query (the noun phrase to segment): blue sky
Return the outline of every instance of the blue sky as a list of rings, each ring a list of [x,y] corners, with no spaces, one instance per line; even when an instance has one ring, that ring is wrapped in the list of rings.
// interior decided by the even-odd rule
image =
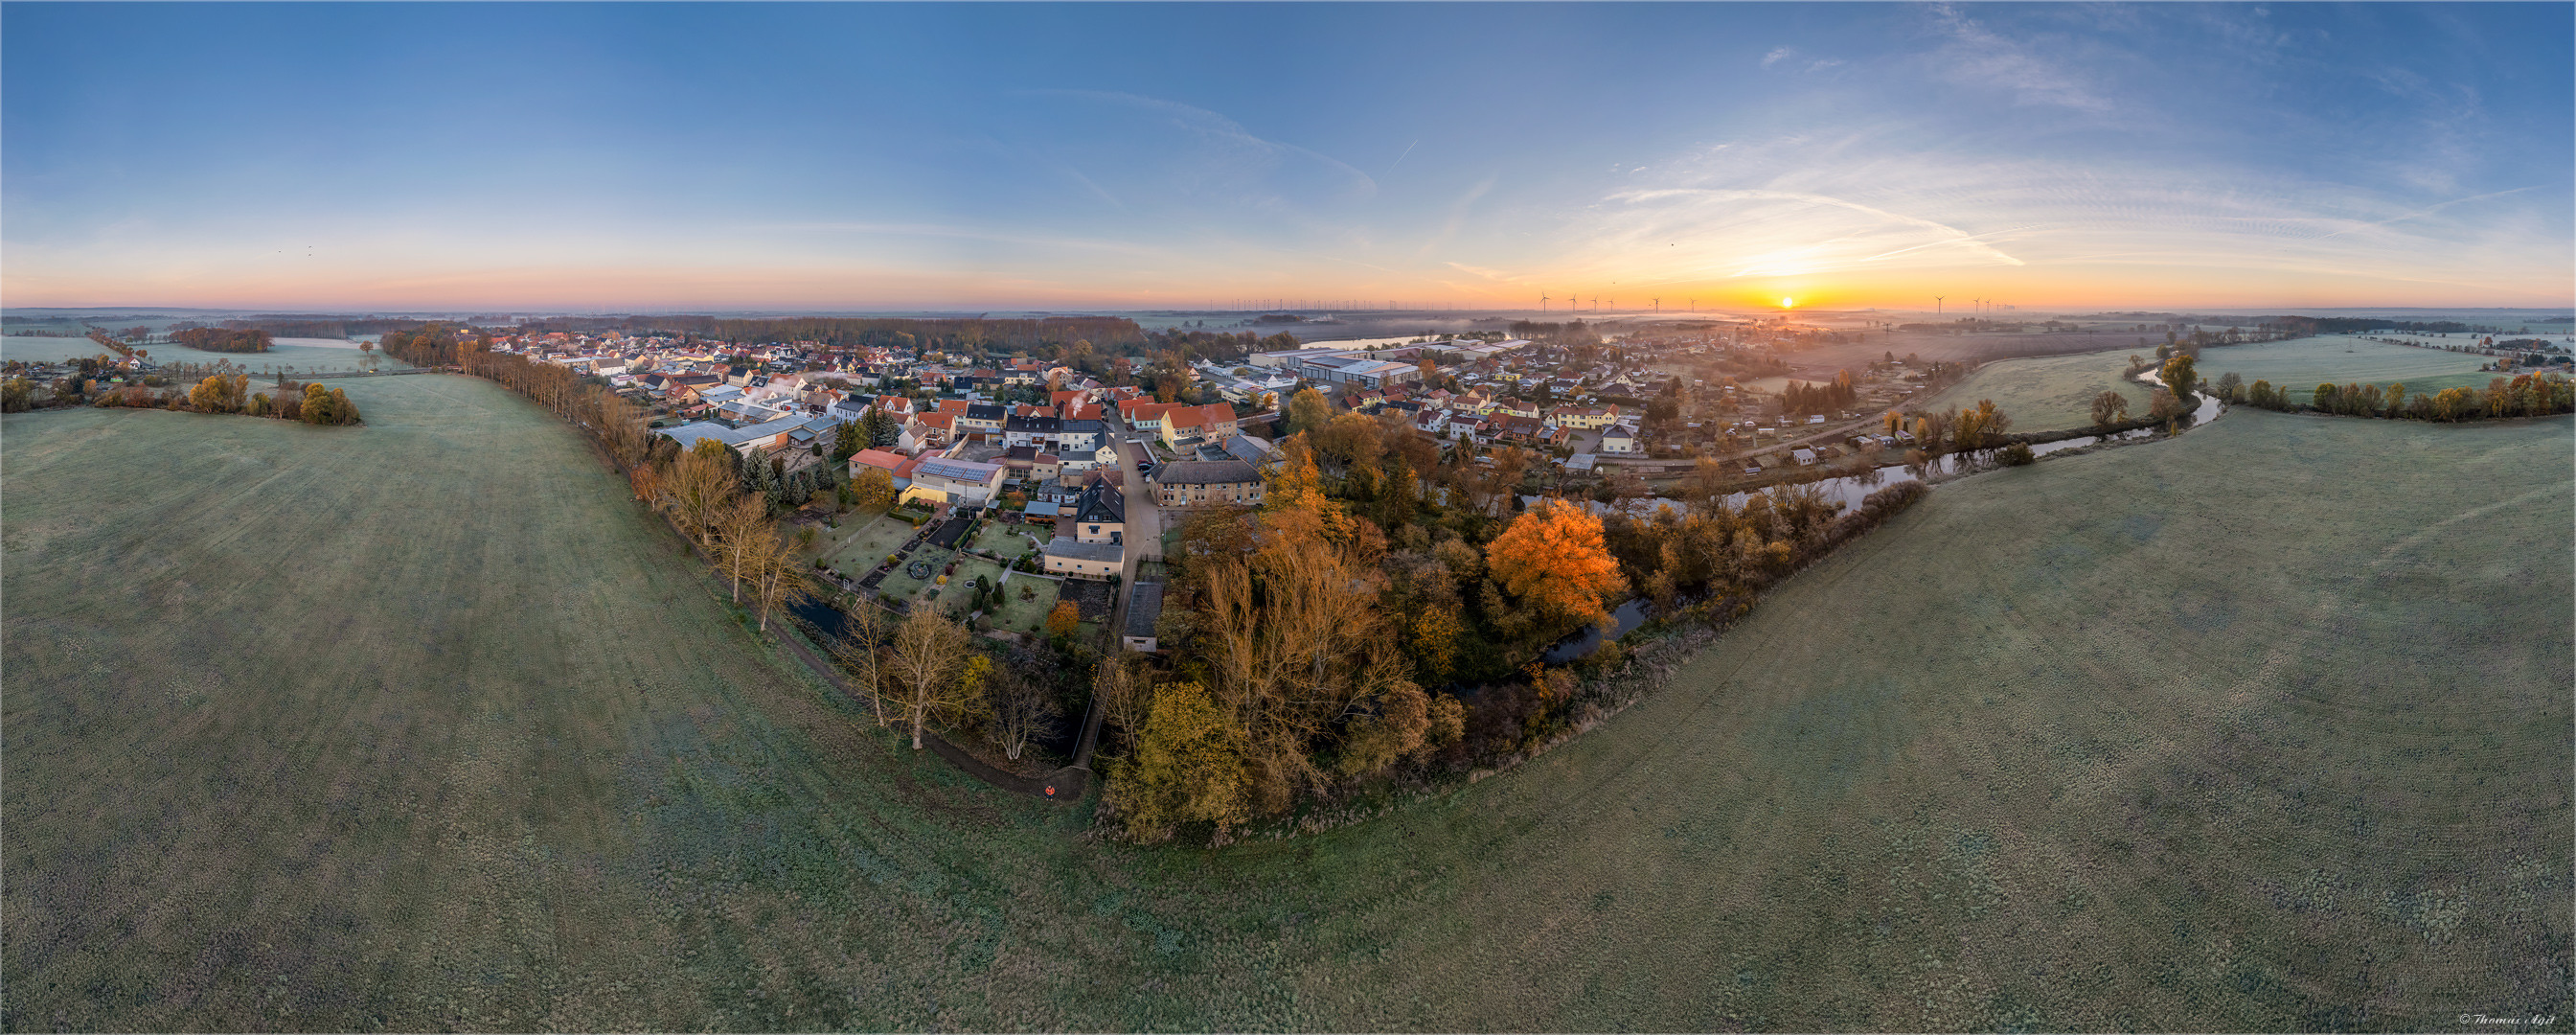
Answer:
[[[0,4],[0,284],[11,305],[185,304],[251,307],[966,308],[1201,305],[1277,297],[1536,307],[1540,295],[1735,306],[1789,292],[1829,305],[1928,306],[1931,294],[2067,307],[2090,305],[2568,305],[2576,151],[2570,5],[932,5],[204,5]]]

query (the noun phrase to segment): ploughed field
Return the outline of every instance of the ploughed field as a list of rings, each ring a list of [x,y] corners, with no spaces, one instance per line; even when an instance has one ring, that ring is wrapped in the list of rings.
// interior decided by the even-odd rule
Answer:
[[[1990,398],[2013,422],[2014,431],[2031,432],[2092,427],[2091,403],[2102,391],[2117,391],[2128,400],[2130,418],[2149,416],[2152,389],[2127,380],[2124,376],[2130,351],[2110,351],[2051,357],[2005,360],[1987,364],[1920,405],[1923,409],[1956,412]],[[2151,352],[2136,352],[2151,357]]]
[[[0,1023],[23,1028],[1825,1028],[2427,1028],[2466,1012],[2561,1014],[2569,959],[2568,422],[2444,425],[2238,413],[2174,439],[1962,480],[1782,588],[1656,696],[1519,770],[1320,835],[1211,850],[1127,848],[1084,837],[1089,812],[991,791],[901,747],[730,620],[665,533],[559,423],[483,382],[422,375],[349,384],[370,424],[356,429],[130,410],[14,415],[0,423],[5,639]]]

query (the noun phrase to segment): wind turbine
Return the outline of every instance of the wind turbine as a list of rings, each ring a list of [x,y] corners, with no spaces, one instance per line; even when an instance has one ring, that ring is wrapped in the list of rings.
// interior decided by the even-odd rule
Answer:
[[[1942,314],[1942,305],[1944,296],[1936,296],[1936,318]]]
[[[1659,297],[1652,299],[1652,303],[1655,315],[1660,316],[1660,300]]]
[[[1542,297],[1542,311],[1543,315],[1548,311],[1547,307],[1550,299],[1550,297],[1543,294]]]

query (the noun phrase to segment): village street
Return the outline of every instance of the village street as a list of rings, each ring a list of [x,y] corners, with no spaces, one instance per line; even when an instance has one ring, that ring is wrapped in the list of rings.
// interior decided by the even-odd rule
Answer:
[[[1124,535],[1123,568],[1109,627],[1113,642],[1123,642],[1128,604],[1142,560],[1161,561],[1161,516],[1137,463],[1146,455],[1147,446],[1127,441],[1129,434],[1123,422],[1114,415],[1105,416],[1105,422],[1113,429],[1119,466],[1123,480],[1121,490],[1125,501],[1126,529]]]

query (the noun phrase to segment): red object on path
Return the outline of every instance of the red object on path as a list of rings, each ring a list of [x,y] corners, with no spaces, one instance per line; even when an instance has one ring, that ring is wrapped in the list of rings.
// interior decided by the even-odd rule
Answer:
[[[1048,785],[1044,787],[1045,796],[1054,797],[1056,793],[1056,788],[1052,785]]]

